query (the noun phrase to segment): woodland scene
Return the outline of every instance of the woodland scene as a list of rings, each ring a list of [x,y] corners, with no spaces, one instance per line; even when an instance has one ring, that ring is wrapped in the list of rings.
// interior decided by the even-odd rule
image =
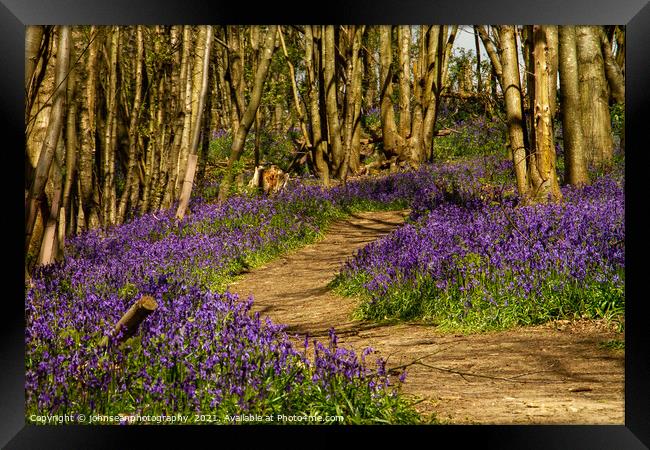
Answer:
[[[79,424],[153,423],[151,417],[182,417],[173,424],[624,424],[625,294],[625,26],[613,25],[163,25],[29,26],[25,38],[25,405],[28,424],[46,415],[66,415]]]

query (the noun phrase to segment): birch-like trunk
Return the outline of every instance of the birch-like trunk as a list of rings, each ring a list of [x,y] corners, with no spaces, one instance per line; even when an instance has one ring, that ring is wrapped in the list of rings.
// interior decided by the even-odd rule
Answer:
[[[196,163],[195,159],[199,143],[203,111],[205,103],[206,94],[208,89],[209,71],[210,52],[212,44],[213,32],[212,26],[203,26],[199,35],[196,53],[193,78],[192,100],[193,106],[192,117],[191,146],[188,153],[192,156],[192,165],[188,164],[184,179],[184,184],[179,201],[179,205],[176,214],[177,219],[182,220],[186,212],[189,201],[196,168]]]
[[[269,26],[267,30],[262,50],[260,54],[261,60],[258,65],[251,94],[250,99],[234,137],[227,166],[219,188],[218,201],[222,202],[227,198],[230,192],[230,187],[234,179],[233,166],[239,160],[244,149],[245,140],[253,122],[260,103],[266,78],[273,54],[275,46],[275,38],[277,31],[277,26]]]
[[[50,169],[58,143],[64,120],[64,113],[65,95],[67,87],[67,78],[69,65],[70,43],[70,28],[66,26],[60,26],[58,32],[58,41],[55,83],[56,88],[51,111],[48,129],[42,146],[39,155],[33,178],[26,201],[25,253],[28,250],[34,228],[36,217],[42,198]]]
[[[613,144],[609,106],[609,97],[603,59],[597,27],[593,26],[576,26],[580,86],[580,94],[584,137],[588,163],[597,167],[609,164],[612,158],[613,150]]]
[[[500,26],[500,44],[502,65],[499,70],[501,71],[501,82],[504,94],[508,134],[512,157],[514,165],[518,194],[523,197],[527,194],[528,186],[526,152],[524,141],[524,123],[522,115],[522,90],[520,84],[520,76],[514,26]]]
[[[579,67],[577,57],[576,33],[575,26],[559,26],[559,62],[562,120],[564,152],[565,158],[564,164],[565,168],[565,182],[572,185],[588,184],[588,175],[585,158],[585,144],[582,131],[582,111],[580,105]]]
[[[309,111],[312,141],[312,157],[317,174],[325,186],[329,186],[329,166],[326,159],[327,155],[327,144],[325,140],[321,122],[320,93],[317,74],[321,71],[317,64],[317,56],[320,52],[315,47],[315,37],[313,31],[315,27],[309,25],[305,27],[305,63],[307,75],[307,90],[309,101]]]
[[[556,74],[551,74],[551,67],[548,60],[549,50],[546,26],[537,25],[533,27],[533,38],[535,77],[535,95],[533,99],[534,109],[534,127],[536,147],[533,152],[529,166],[529,173],[535,172],[537,176],[530,176],[531,183],[530,190],[531,198],[537,201],[559,201],[562,197],[557,179],[556,173],[554,139],[552,132],[552,115],[550,97],[551,92],[556,93],[549,86],[555,82]],[[540,180],[539,184],[535,180]]]
[[[344,159],[344,151],[341,136],[341,128],[339,118],[339,111],[337,97],[337,86],[335,68],[336,55],[335,50],[335,30],[333,25],[327,25],[322,27],[322,64],[325,87],[325,108],[327,120],[328,132],[328,141],[331,154],[330,164],[332,172],[339,173],[340,167]]]

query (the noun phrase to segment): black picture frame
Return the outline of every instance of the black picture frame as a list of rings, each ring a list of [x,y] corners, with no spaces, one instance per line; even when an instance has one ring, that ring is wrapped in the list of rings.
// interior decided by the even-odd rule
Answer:
[[[9,227],[3,236],[5,267],[3,288],[0,365],[0,445],[7,449],[74,448],[132,448],[136,441],[146,441],[149,447],[187,445],[199,437],[210,445],[222,445],[234,438],[238,442],[249,442],[253,435],[268,433],[286,447],[305,446],[321,443],[320,436],[353,442],[355,437],[364,439],[364,445],[399,433],[405,445],[452,445],[456,448],[472,443],[482,448],[517,449],[641,449],[650,447],[650,334],[645,323],[647,301],[643,294],[647,241],[644,216],[647,156],[642,133],[646,130],[650,97],[650,5],[644,0],[550,0],[499,0],[487,2],[472,0],[343,1],[331,0],[314,6],[298,1],[243,5],[238,2],[186,0],[0,0],[0,80],[0,110],[5,131],[0,142],[2,159],[8,166],[3,178],[9,189],[9,210],[5,209],[2,220]],[[320,24],[343,23],[384,24],[533,24],[627,24],[626,63],[626,148],[631,149],[626,156],[626,298],[626,353],[625,426],[562,425],[544,426],[460,426],[371,427],[341,427],[325,430],[313,427],[165,427],[147,426],[129,427],[40,426],[24,425],[24,328],[22,248],[22,241],[12,237],[21,235],[24,206],[17,186],[24,184],[21,167],[24,144],[23,101],[24,33],[26,25],[47,24]]]

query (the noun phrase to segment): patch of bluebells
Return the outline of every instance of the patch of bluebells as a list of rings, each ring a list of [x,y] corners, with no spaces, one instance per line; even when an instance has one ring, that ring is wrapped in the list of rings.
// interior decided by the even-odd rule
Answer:
[[[388,317],[433,319],[449,323],[461,323],[469,316],[488,318],[497,326],[543,321],[553,314],[602,316],[614,312],[621,313],[624,305],[624,194],[622,177],[613,175],[600,178],[591,185],[579,188],[569,186],[562,188],[564,201],[558,204],[520,205],[515,193],[493,188],[482,181],[484,174],[466,164],[443,166],[444,181],[434,178],[413,203],[411,221],[390,235],[363,248],[343,267],[336,283],[351,292],[360,290],[366,295],[361,314],[367,318],[381,319]],[[508,307],[513,312],[509,315],[503,313]]]
[[[230,276],[238,271],[247,259],[265,253],[279,252],[319,234],[328,220],[357,205],[411,202],[429,174],[425,170],[415,174],[397,173],[384,178],[353,182],[331,189],[295,184],[275,197],[235,195],[222,204],[212,204],[195,197],[190,204],[190,213],[180,222],[174,218],[174,210],[141,216],[122,226],[88,232],[69,240],[64,261],[39,268],[33,276],[33,285],[26,289],[26,411],[39,414],[212,412],[232,415],[246,411],[296,413],[349,405],[357,411],[393,411],[390,421],[413,420],[391,386],[382,361],[376,370],[368,369],[363,355],[337,347],[334,334],[327,346],[316,341],[312,360],[295,348],[281,327],[250,313],[251,300],[242,301],[224,289]],[[124,345],[102,349],[97,346],[131,304],[143,295],[151,295],[160,306],[143,323],[137,335]],[[372,421],[372,412],[358,419]]]

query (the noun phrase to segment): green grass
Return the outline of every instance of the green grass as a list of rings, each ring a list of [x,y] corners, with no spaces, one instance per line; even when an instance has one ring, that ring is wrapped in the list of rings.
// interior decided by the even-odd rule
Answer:
[[[609,339],[611,340],[604,341],[598,344],[598,347],[602,349],[615,350],[625,350],[625,341],[621,339]]]
[[[539,325],[554,319],[605,319],[618,325],[621,330],[624,326],[624,293],[609,283],[586,282],[570,284],[559,290],[556,285],[561,276],[547,277],[540,294],[506,298],[495,295],[499,286],[493,286],[492,296],[496,299],[496,305],[485,300],[484,291],[478,290],[462,293],[456,288],[441,291],[431,280],[421,278],[415,282],[396,283],[382,295],[373,297],[363,285],[371,279],[369,274],[362,272],[351,278],[336,277],[329,285],[340,295],[359,298],[359,304],[354,313],[354,318],[362,320],[382,321],[393,320],[419,322],[435,325],[442,331],[469,333],[510,329],[519,326]]]

